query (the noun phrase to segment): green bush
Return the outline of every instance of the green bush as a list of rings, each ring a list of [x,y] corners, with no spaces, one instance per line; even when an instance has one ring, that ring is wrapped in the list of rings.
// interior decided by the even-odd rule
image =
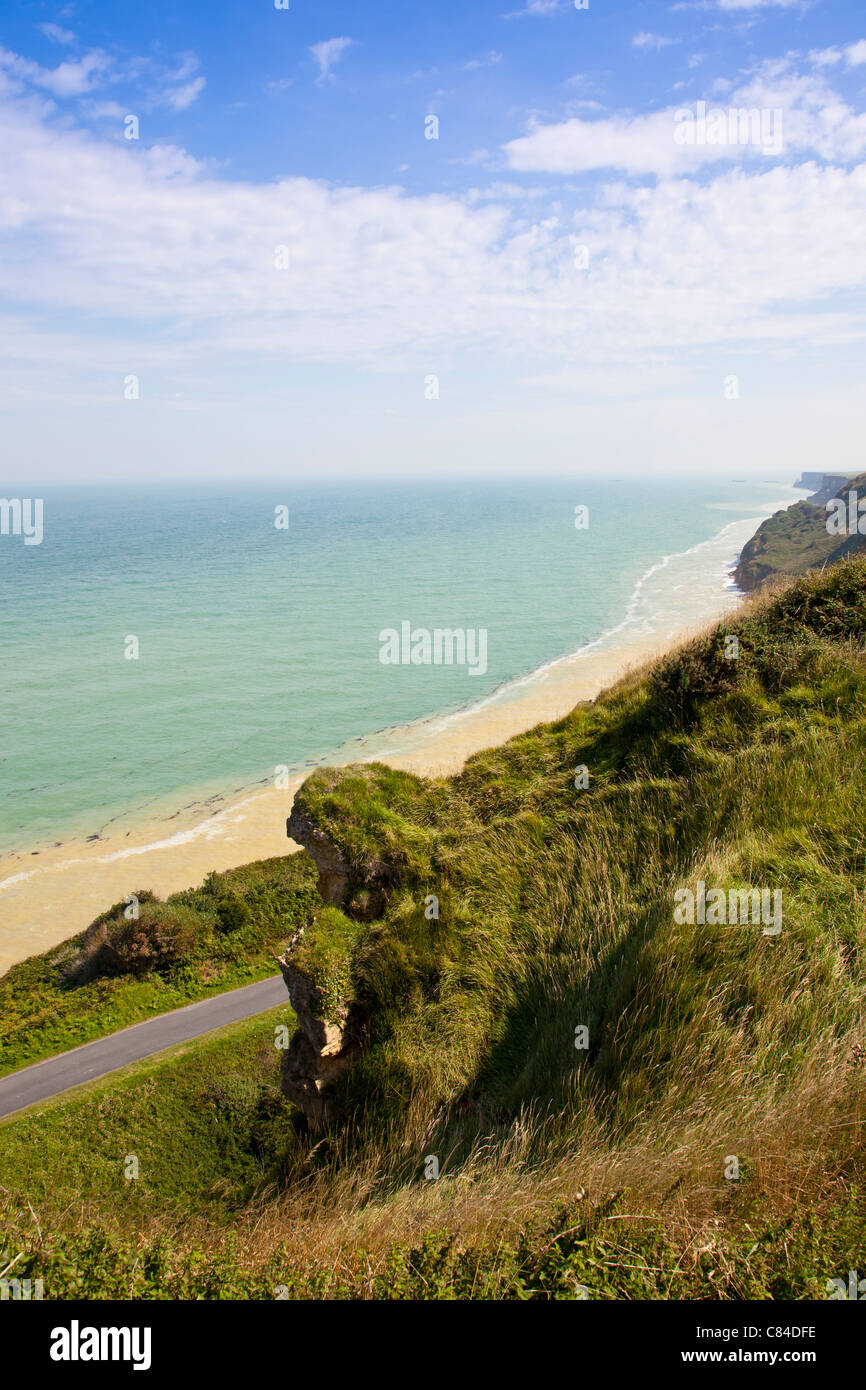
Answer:
[[[107,937],[94,955],[93,962],[96,973],[103,976],[131,975],[139,978],[152,972],[165,973],[191,951],[199,937],[209,929],[209,919],[187,906],[152,901],[140,904],[138,919],[123,918],[109,926]]]
[[[251,914],[246,902],[236,894],[231,894],[220,899],[217,909],[217,919],[220,932],[233,933],[242,930],[250,920]]]

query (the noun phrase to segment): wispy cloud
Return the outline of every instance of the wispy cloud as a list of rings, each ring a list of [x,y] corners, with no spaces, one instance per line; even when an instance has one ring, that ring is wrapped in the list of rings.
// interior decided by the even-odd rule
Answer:
[[[54,41],[64,45],[68,45],[75,42],[76,36],[73,32],[66,30],[55,24],[49,22],[40,25],[41,30],[46,36]]]
[[[356,42],[350,37],[338,37],[313,44],[309,49],[319,67],[319,76],[317,80],[320,84],[333,78],[332,69],[341,59],[346,50]]]
[[[199,76],[182,86],[166,88],[162,94],[161,102],[175,111],[181,111],[186,109],[197,99],[206,84],[205,77]]]
[[[845,47],[834,47],[811,52],[809,56],[811,61],[819,67],[831,66],[844,62],[846,66],[851,67],[866,64],[866,39],[862,39]]]
[[[789,146],[782,161],[755,158],[692,166],[673,164],[655,181],[631,182],[621,170],[659,170],[659,151],[673,150],[669,113],[611,110],[603,118],[532,131],[559,142],[567,169],[612,165],[617,172],[570,187],[543,177],[498,182],[457,196],[449,191],[416,196],[391,186],[345,186],[312,177],[231,179],[178,148],[100,138],[24,88],[0,96],[0,146],[4,151],[0,301],[10,304],[0,322],[0,395],[4,403],[61,395],[77,405],[88,394],[102,409],[126,371],[150,370],[170,401],[185,376],[216,401],[207,428],[219,433],[232,399],[244,406],[245,382],[268,382],[275,363],[316,364],[390,374],[430,369],[460,356],[529,375],[571,398],[575,390],[629,394],[642,377],[650,394],[674,379],[670,367],[726,359],[732,350],[782,362],[790,374],[798,349],[810,364],[819,348],[866,342],[866,265],[861,251],[866,214],[866,170],[845,160],[866,148],[866,118],[827,84],[828,67],[800,70],[800,58],[758,71],[750,88],[731,88],[749,104],[783,105]],[[677,401],[677,436],[707,429],[705,401],[688,418]],[[767,438],[777,452],[791,413],[774,410]],[[546,170],[545,143],[524,150],[526,167]],[[275,268],[274,248],[289,247],[289,269]],[[590,249],[589,267],[576,269],[576,247]],[[812,410],[821,430],[837,414]]]
[[[752,163],[808,151],[827,161],[851,162],[866,155],[866,113],[856,111],[828,86],[821,71],[798,72],[788,58],[765,62],[744,86],[716,80],[707,96],[719,95],[727,108],[756,110],[783,135],[784,149],[766,133],[758,140],[681,143],[675,135],[681,115],[690,108],[673,107],[636,115],[619,113],[598,119],[571,118],[550,124],[538,124],[525,136],[508,142],[504,148],[510,168],[523,172],[570,174],[615,168],[633,176],[652,174],[664,178],[697,171],[700,167],[720,163]],[[777,128],[773,112],[781,113]]]
[[[465,71],[469,71],[494,66],[502,62],[504,56],[501,51],[492,50],[477,58],[470,60],[463,65]]]
[[[52,69],[45,68],[8,50],[0,48],[0,67],[12,76],[48,91],[55,97],[62,98],[80,95],[90,90],[96,77],[107,70],[111,64],[110,58],[100,50],[92,50],[76,61],[67,61]]]
[[[550,17],[571,6],[571,0],[527,0],[527,3],[523,9],[506,14],[502,18],[511,19],[523,17]]]
[[[759,9],[782,8],[798,8],[803,9],[808,7],[810,0],[715,0],[719,8],[725,11],[747,11]]]
[[[664,36],[658,35],[648,32],[640,32],[632,38],[632,47],[651,49],[658,51],[679,42],[679,40]]]

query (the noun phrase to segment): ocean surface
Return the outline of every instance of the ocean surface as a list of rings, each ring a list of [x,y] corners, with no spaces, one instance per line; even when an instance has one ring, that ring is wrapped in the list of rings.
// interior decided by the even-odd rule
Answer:
[[[485,700],[509,698],[546,665],[592,644],[613,644],[629,631],[682,627],[698,593],[725,588],[739,549],[763,517],[796,497],[788,481],[549,480],[347,483],[258,482],[228,486],[90,486],[44,488],[44,541],[26,547],[22,536],[0,536],[0,717],[5,734],[0,755],[0,852],[99,835],[112,825],[153,820],[190,801],[272,780],[276,766],[301,769],[322,760],[349,761],[354,739],[432,717],[460,719],[462,711]],[[417,628],[487,630],[486,671],[473,676],[466,665],[382,665],[380,633],[406,622]],[[575,528],[577,506],[588,507],[589,526]],[[279,507],[288,507],[288,529],[274,525]]]

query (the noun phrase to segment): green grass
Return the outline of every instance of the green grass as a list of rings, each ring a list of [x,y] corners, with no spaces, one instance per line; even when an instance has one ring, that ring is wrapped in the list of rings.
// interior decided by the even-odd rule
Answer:
[[[51,950],[13,966],[0,980],[0,1075],[186,1004],[268,977],[277,972],[275,957],[298,928],[311,922],[319,908],[314,869],[305,854],[293,854],[209,876],[201,888],[174,894],[164,903],[141,891],[139,920],[127,922],[122,903],[102,914],[90,928]]]
[[[294,1017],[288,1004],[177,1047],[0,1122],[0,1179],[7,1194],[40,1207],[47,1203],[121,1213],[131,1218],[195,1211],[217,1220],[263,1179],[266,1155],[279,1152],[283,1133],[290,1134],[289,1107],[280,1094],[275,1028],[282,1024],[293,1027]],[[130,1157],[138,1160],[138,1178],[126,1177]]]
[[[517,1300],[819,1300],[828,1298],[828,1282],[862,1263],[862,1205],[849,1200],[818,1219],[806,1214],[793,1219],[752,1225],[730,1232],[715,1230],[697,1249],[670,1234],[660,1216],[632,1213],[621,1196],[600,1205],[579,1202],[498,1241],[464,1242],[447,1229],[430,1230],[416,1241],[395,1241],[376,1253],[354,1247],[335,1261],[300,1259],[290,1246],[278,1247],[256,1262],[249,1260],[242,1235],[223,1231],[221,1241],[180,1240],[168,1226],[157,1234],[125,1235],[97,1223],[47,1238],[31,1220],[28,1227],[16,1214],[0,1241],[0,1258],[17,1257],[17,1278],[42,1280],[46,1299],[226,1300],[239,1299]]]
[[[430,1132],[449,1147],[467,1110],[505,1127],[530,1105],[561,1114],[564,1143],[574,1138],[576,1113],[587,1114],[611,1136],[638,1122],[648,1105],[687,1107],[695,1101],[711,1064],[740,1079],[728,1098],[730,1118],[746,1098],[766,1101],[822,1054],[847,1045],[858,1029],[864,981],[860,948],[864,932],[863,867],[866,862],[866,787],[854,771],[866,763],[866,588],[862,561],[801,581],[768,610],[737,620],[599,702],[470,760],[461,776],[437,784],[401,776],[397,811],[381,787],[394,785],[394,773],[375,767],[314,774],[303,789],[307,813],[339,843],[353,870],[353,894],[363,890],[371,864],[384,865],[392,883],[384,915],[365,930],[353,957],[350,1002],[367,1015],[367,1044],[362,1060],[337,1083],[345,1122],[340,1142],[357,1145],[363,1130],[396,1125],[400,1146],[414,1147]],[[722,887],[765,886],[783,891],[785,931],[772,941],[759,930],[674,925],[673,893],[701,878]],[[576,1059],[572,1036],[578,1023],[590,1028],[590,1055]],[[590,768],[590,790],[574,791],[572,770],[581,762]],[[727,662],[720,652],[732,631],[740,637],[740,659]],[[422,907],[430,892],[440,899],[440,920],[427,921]],[[405,839],[394,826],[399,818],[412,819]]]

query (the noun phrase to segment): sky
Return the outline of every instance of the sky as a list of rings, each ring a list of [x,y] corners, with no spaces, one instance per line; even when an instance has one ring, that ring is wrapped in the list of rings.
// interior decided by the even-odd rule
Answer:
[[[806,468],[863,469],[866,378],[866,12],[862,0],[678,0],[434,0],[184,0],[78,0],[64,5],[4,0],[0,20],[0,420],[7,482],[393,475],[533,474],[787,476]]]

